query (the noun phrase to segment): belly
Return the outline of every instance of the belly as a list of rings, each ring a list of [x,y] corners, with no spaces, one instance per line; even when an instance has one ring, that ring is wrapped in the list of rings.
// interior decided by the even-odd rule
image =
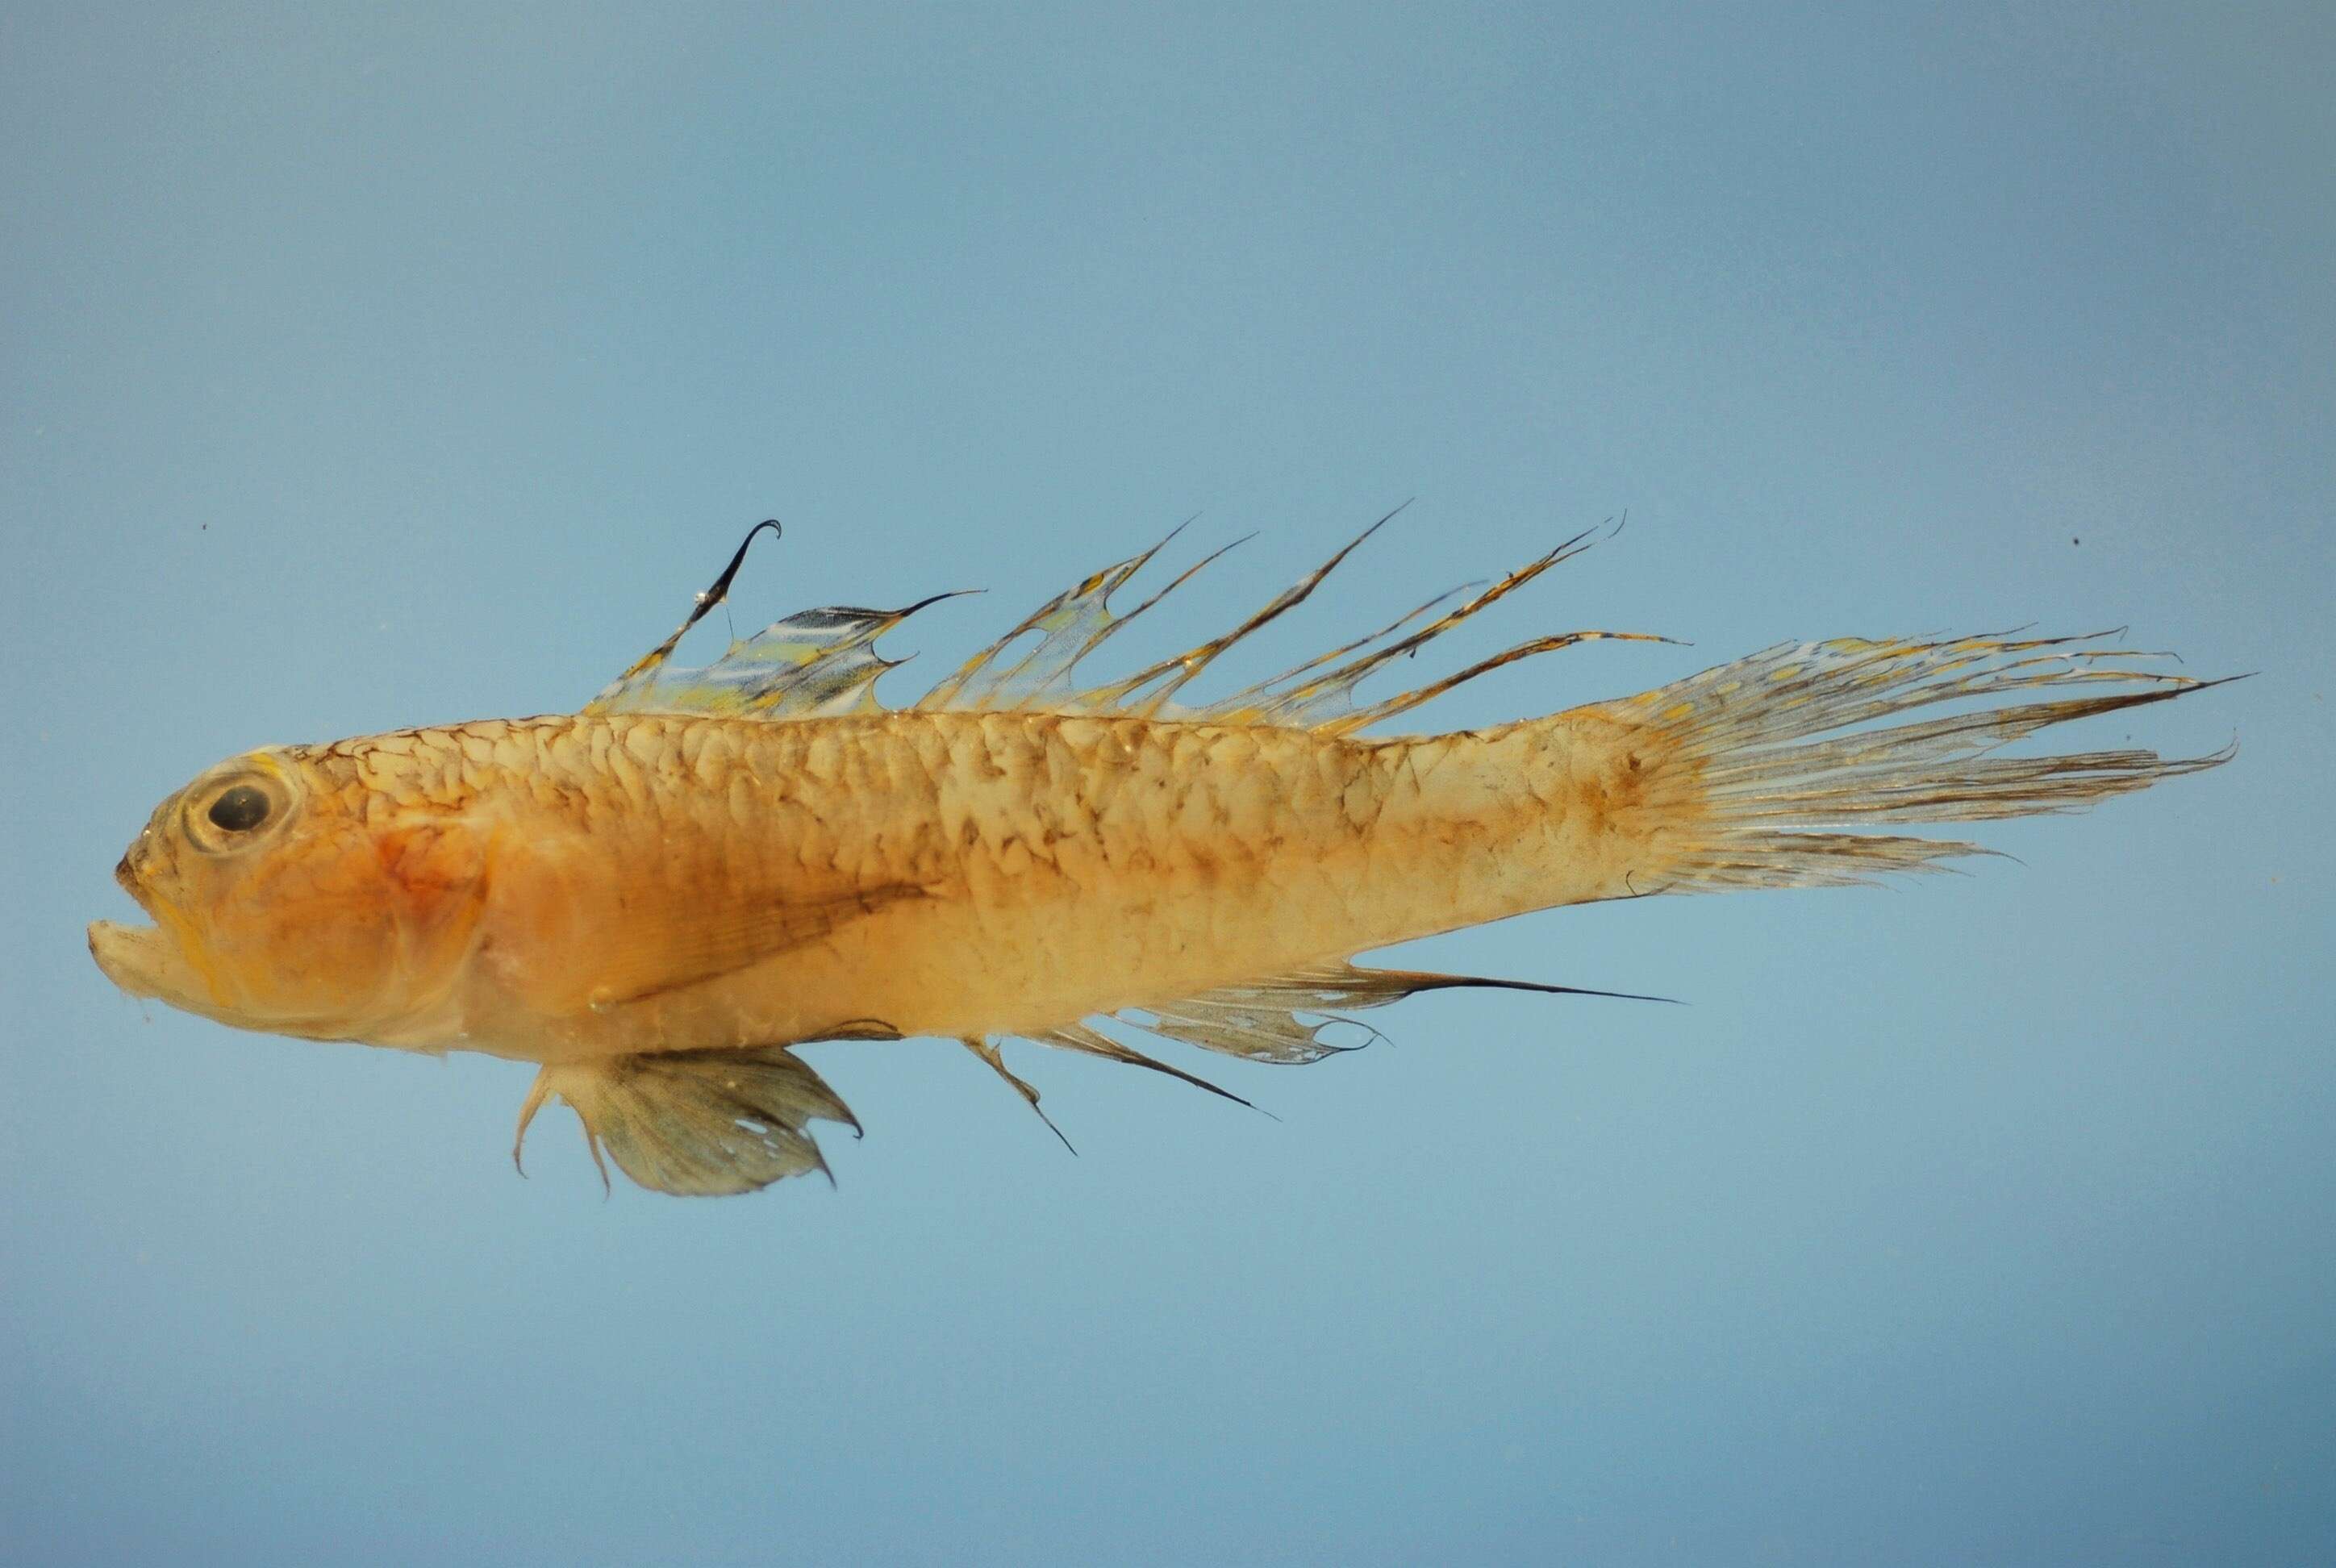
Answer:
[[[1350,909],[1368,873],[1359,854],[1280,865],[1237,859],[1207,869],[1078,881],[1026,872],[1021,885],[928,898],[890,907],[813,943],[685,989],[608,1009],[480,1032],[479,1047],[536,1060],[579,1060],[643,1051],[703,1048],[871,1035],[975,1037],[1037,1031],[1100,1013],[1191,996],[1354,950]]]

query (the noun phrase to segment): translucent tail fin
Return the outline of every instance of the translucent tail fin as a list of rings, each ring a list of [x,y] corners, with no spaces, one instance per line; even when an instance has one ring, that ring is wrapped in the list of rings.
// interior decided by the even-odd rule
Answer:
[[[1856,884],[1887,872],[1933,870],[1951,857],[1987,852],[1967,842],[1859,831],[1885,824],[1967,822],[2069,811],[2227,761],[2233,751],[2169,761],[2146,749],[2104,750],[2038,756],[1999,756],[2000,749],[2055,724],[2162,702],[2217,683],[2135,667],[2154,656],[2094,647],[2097,638],[1979,638],[1926,642],[1849,639],[1776,647],[1603,708],[1673,743],[1662,767],[1668,880],[1638,891]],[[1960,709],[1911,723],[1876,723],[1950,704]],[[2000,701],[2012,694],[2038,694],[2038,700]]]

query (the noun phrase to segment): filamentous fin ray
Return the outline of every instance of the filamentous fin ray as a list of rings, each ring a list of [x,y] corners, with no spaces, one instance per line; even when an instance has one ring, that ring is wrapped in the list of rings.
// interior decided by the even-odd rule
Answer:
[[[1114,683],[1078,694],[1074,706],[1082,710],[1126,713],[1144,717],[1157,717],[1174,695],[1228,649],[1304,601],[1347,557],[1411,503],[1407,501],[1382,516],[1317,568],[1227,632]]]
[[[1299,664],[1211,705],[1210,716],[1223,722],[1257,722],[1299,711],[1314,701],[1318,689],[1344,684],[1329,677],[1303,682],[1302,677],[1409,625],[1457,595],[1482,585],[1481,581],[1460,585],[1434,596],[1382,628],[1305,660]]]
[[[1051,1029],[1028,1033],[1024,1037],[1033,1041],[1148,1069],[1179,1080],[1250,1109],[1260,1109],[1251,1101],[1198,1076],[1159,1060],[1105,1035],[1084,1022],[1074,1022]]]
[[[1105,641],[1232,550],[1256,537],[1252,534],[1231,541],[1203,557],[1125,615],[1112,615],[1104,605],[1089,624],[1075,629],[1085,633],[1077,647],[1064,652],[1058,648],[1036,674],[1007,680],[988,700],[972,706],[1029,708],[1054,703],[1076,709],[1081,703],[1066,687],[1074,669]],[[1061,641],[1066,648],[1070,639],[1066,635]]]
[[[1216,558],[1212,554],[1126,617],[1114,617],[1109,609],[1109,598],[1163,550],[1192,520],[1188,518],[1150,548],[1094,573],[1047,601],[937,685],[913,706],[920,709],[1012,707],[1022,705],[1051,687],[1110,635]],[[994,667],[1017,639],[1036,632],[1040,639],[1017,662],[1001,670]]]
[[[994,1042],[980,1037],[965,1037],[960,1042],[1018,1094],[1031,1109],[1075,1157],[1078,1152],[1041,1105],[1039,1090],[1006,1066],[999,1047]]]
[[[1109,1016],[1116,1022],[1205,1049],[1270,1064],[1301,1065],[1358,1047],[1333,1044],[1323,1037],[1332,1024],[1358,1021],[1338,1018],[1339,1011],[1378,1008],[1425,991],[1458,989],[1492,989],[1663,1002],[1673,998],[1535,982],[1410,970],[1361,969],[1343,961],[1317,965],[1182,998],[1130,1007]],[[1114,1052],[1062,1037],[1066,1030],[1037,1037],[1105,1056]],[[1084,1035],[1112,1047],[1116,1044],[1083,1025],[1075,1027]]]
[[[1124,615],[1113,612],[1109,600],[1189,526],[1191,518],[1140,553],[1105,567],[1049,599],[910,705],[915,710],[1033,711],[1317,727],[1336,735],[1352,734],[1512,661],[1591,640],[1671,640],[1640,633],[1582,631],[1533,639],[1445,678],[1357,710],[1355,692],[1369,675],[1417,649],[1587,547],[1598,530],[1584,531],[1428,622],[1396,638],[1464,589],[1430,599],[1377,631],[1342,644],[1230,696],[1186,709],[1174,705],[1179,693],[1230,649],[1305,601],[1347,557],[1411,503],[1406,502],[1386,513],[1307,575],[1222,635],[1109,683],[1076,690],[1074,676],[1107,639],[1178,589],[1243,539],[1212,550]],[[701,668],[671,668],[670,657],[685,634],[725,598],[753,541],[776,520],[756,525],[679,628],[589,703],[584,713],[670,713],[776,719],[883,712],[873,689],[880,676],[899,665],[875,652],[876,638],[918,610],[954,594],[939,594],[896,611],[836,606],[802,611],[731,645],[721,658]],[[1006,662],[1017,642],[1036,637],[1019,657]]]
[[[1484,589],[1425,627],[1392,643],[1364,655],[1308,684],[1313,694],[1329,696],[1333,702],[1344,702],[1365,677],[1385,665],[1410,654],[1588,547],[1594,529],[1577,534]],[[1364,726],[1370,719],[1347,716],[1328,727],[1331,733],[1346,733]],[[1390,702],[1377,706],[1402,712]],[[1495,668],[1504,659],[1484,666]],[[1447,689],[1457,679],[1438,689]],[[1509,657],[1525,657],[1521,651]]]
[[[774,517],[756,523],[745,535],[730,560],[708,589],[694,596],[693,608],[683,622],[666,638],[626,669],[601,696],[606,698],[639,677],[649,675],[668,659],[685,635],[725,599],[755,538],[767,529],[774,538],[783,537],[783,526]]]
[[[881,657],[873,648],[876,638],[925,608],[969,590],[932,595],[901,609],[886,610],[841,605],[802,610],[731,645],[720,658],[703,667],[669,667],[662,657],[637,667],[594,698],[584,713],[643,712],[686,713],[738,717],[801,717],[878,710],[872,689],[878,677],[899,663]]]
[[[1856,885],[1892,873],[1941,870],[1950,858],[1984,852],[1968,842],[1860,831],[1885,825],[1978,822],[2075,810],[2227,761],[2227,753],[2170,760],[2133,747],[2030,757],[2002,755],[2007,747],[2052,726],[2160,703],[2223,683],[2133,667],[2144,654],[2078,646],[2085,638],[1844,638],[1777,646],[1633,697],[1595,706],[1677,759],[1656,774],[1692,782],[1695,827],[1668,845],[1640,891],[1702,891],[1730,888]],[[1932,718],[1874,726],[1912,710],[2019,693],[2091,688],[2078,695],[1966,709]]]
[[[1420,706],[1471,680],[1513,663],[1591,641],[1639,641],[1679,645],[1679,639],[1647,633],[1583,630],[1529,639],[1445,677],[1318,725],[1322,733],[1342,735],[1351,734]]]

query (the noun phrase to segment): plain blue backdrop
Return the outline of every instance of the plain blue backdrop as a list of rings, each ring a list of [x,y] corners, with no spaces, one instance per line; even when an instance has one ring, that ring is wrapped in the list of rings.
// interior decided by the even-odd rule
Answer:
[[[0,511],[6,565],[0,815],[0,1555],[12,1562],[2299,1562],[2336,1557],[2329,658],[2336,385],[2336,16],[2325,5],[2117,8],[1155,7],[59,5],[0,6]],[[505,1158],[525,1068],[241,1035],[116,994],[85,957],[83,922],[130,912],[107,873],[157,799],[244,746],[576,706],[668,628],[754,518],[790,523],[739,582],[739,629],[798,608],[982,587],[892,638],[905,695],[1050,592],[1197,511],[1194,549],[1263,531],[1153,626],[1149,649],[1217,629],[1396,502],[1420,499],[1247,674],[1628,510],[1629,529],[1475,626],[1436,669],[1539,630],[1644,628],[1696,647],[1596,646],[1500,674],[1427,711],[1455,726],[1632,691],[1787,637],[2132,624],[2132,640],[2254,681],[2095,726],[2089,742],[2242,751],[2233,766],[2091,813],[1986,832],[2018,858],[1887,890],[1672,899],[1545,913],[1402,950],[1398,961],[1683,997],[1685,1008],[1494,994],[1423,997],[1379,1017],[1396,1042],[1301,1071],[1210,1063],[1279,1122],[1105,1063],[1021,1051],[1079,1159],[952,1043],[812,1048],[869,1133],[827,1139],[838,1179],[710,1203],[601,1191],[564,1112],[539,1124],[527,1182]]]

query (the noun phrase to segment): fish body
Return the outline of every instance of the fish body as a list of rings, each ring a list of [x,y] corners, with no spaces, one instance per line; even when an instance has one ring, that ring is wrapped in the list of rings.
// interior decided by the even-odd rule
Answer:
[[[959,1037],[1037,1033],[1085,1017],[1187,998],[1533,908],[1616,895],[1655,822],[1629,816],[1637,776],[1616,728],[1582,723],[1367,743],[1272,727],[1046,714],[939,712],[765,721],[664,715],[558,716],[417,730],[254,754],[225,774],[267,764],[290,783],[303,816],[331,820],[381,875],[351,880],[365,928],[394,919],[394,971],[364,988],[361,1006],[316,1020],[322,1031],[425,1050],[468,1048],[537,1062],[579,1062],[660,1048],[787,1045],[878,1023],[889,1033]],[[268,930],[247,959],[274,969],[292,938]],[[230,967],[213,965],[213,1012],[236,1005]]]
[[[961,1038],[1037,1105],[1037,1092],[1005,1068],[996,1041],[1014,1036],[1191,1077],[1096,1026],[1113,1021],[1250,1059],[1299,1063],[1328,1053],[1327,1016],[1473,979],[1355,968],[1356,953],[1538,908],[1665,891],[1849,881],[1926,866],[1973,846],[1872,828],[2061,810],[2210,764],[2131,751],[2008,759],[1995,750],[2050,723],[2167,698],[2200,686],[2068,640],[1841,641],[1776,649],[1636,696],[1473,732],[1378,737],[1358,732],[1475,672],[1365,708],[1352,696],[1361,677],[1562,558],[1562,549],[1406,638],[1364,640],[1205,708],[1172,701],[1198,668],[1306,594],[1333,562],[1225,637],[1114,686],[1076,690],[1070,671],[1120,623],[1106,601],[1150,551],[1057,599],[910,709],[875,707],[873,638],[909,612],[816,611],[779,624],[703,672],[668,668],[679,631],[580,713],[428,728],[248,754],[209,771],[161,806],[117,873],[156,925],[92,927],[97,961],[124,988],[240,1026],[423,1050],[473,1049],[542,1066],[527,1109],[562,1097],[634,1177],[667,1192],[739,1192],[820,1164],[806,1123],[851,1115],[789,1047],[811,1040],[931,1035]],[[1857,726],[1961,698],[1988,705],[1876,730]],[[1605,635],[1541,638],[1483,667]],[[726,591],[737,558],[682,630]]]

